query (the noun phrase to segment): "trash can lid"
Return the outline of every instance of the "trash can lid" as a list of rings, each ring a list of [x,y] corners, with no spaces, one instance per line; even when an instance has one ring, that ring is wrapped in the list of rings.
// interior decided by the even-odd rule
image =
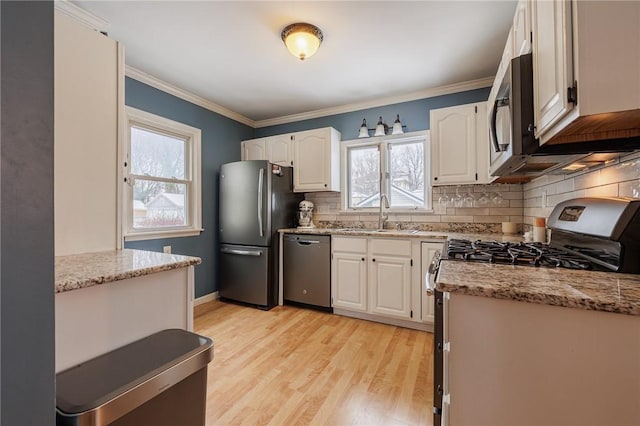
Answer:
[[[147,382],[152,383],[154,378],[160,376],[165,371],[181,364],[190,364],[180,374],[172,373],[170,386],[177,383],[207,365],[211,360],[213,343],[211,339],[180,329],[167,329],[154,334],[104,354],[61,372],[56,375],[56,404],[58,411],[67,414],[77,414],[92,410],[120,397],[128,391]],[[158,389],[151,389],[152,397],[169,387],[166,378]]]

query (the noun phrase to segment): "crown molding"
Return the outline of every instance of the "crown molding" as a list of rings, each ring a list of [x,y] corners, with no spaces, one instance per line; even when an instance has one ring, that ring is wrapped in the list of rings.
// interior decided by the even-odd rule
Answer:
[[[83,9],[67,0],[55,0],[54,4],[55,10],[56,10],[70,17],[75,19],[84,25],[94,30],[102,32],[106,32],[111,23]]]
[[[138,81],[209,110],[254,128],[258,128],[289,123],[366,109],[450,94],[487,87],[493,85],[494,77],[489,77],[466,82],[432,88],[406,94],[382,98],[371,101],[355,103],[297,114],[256,121],[242,115],[202,97],[182,89],[128,65],[125,65],[125,75]]]
[[[194,104],[251,127],[255,129],[255,121],[231,110],[188,91],[182,89],[144,72],[130,66],[126,64],[125,69],[125,75],[131,78],[184,100]]]
[[[268,119],[255,121],[255,127],[258,128],[283,124],[322,117],[389,105],[455,93],[487,87],[493,85],[494,77],[487,77],[466,82],[431,88],[407,94],[376,99],[371,101],[361,102],[296,114]]]

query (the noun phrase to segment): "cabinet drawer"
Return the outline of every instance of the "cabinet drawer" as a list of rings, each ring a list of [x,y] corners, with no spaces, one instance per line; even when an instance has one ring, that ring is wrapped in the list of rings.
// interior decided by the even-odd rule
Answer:
[[[375,254],[389,255],[402,256],[411,256],[411,240],[395,239],[374,239],[376,238],[370,240],[371,248],[371,252]]]
[[[367,238],[341,237],[333,237],[332,242],[332,247],[334,251],[347,252],[366,253],[367,249]]]

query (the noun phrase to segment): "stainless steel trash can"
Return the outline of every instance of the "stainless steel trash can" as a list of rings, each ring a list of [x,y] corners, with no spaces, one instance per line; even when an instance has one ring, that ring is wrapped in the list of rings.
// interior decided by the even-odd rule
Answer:
[[[154,334],[75,366],[56,375],[56,425],[61,426],[93,426],[104,425],[127,426],[176,426],[203,426],[205,422],[207,365],[213,358],[213,340],[184,330],[168,329]]]

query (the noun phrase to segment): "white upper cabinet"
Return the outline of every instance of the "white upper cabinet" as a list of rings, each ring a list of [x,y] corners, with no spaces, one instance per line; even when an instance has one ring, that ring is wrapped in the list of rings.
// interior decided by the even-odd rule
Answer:
[[[323,128],[296,133],[292,142],[293,146],[294,186],[294,192],[340,191],[340,183],[339,168],[340,164],[339,149],[340,133],[332,128]]]
[[[534,96],[534,112],[536,127],[536,137],[539,137],[562,118],[573,106],[568,100],[568,88],[573,85],[573,69],[571,51],[571,14],[570,3],[565,0],[547,0],[532,2]]]
[[[241,144],[241,160],[267,160],[266,138],[259,138],[261,139],[256,139],[244,141]]]
[[[294,192],[340,191],[340,178],[339,171],[340,164],[339,151],[340,133],[332,128],[328,127],[313,130],[291,133],[244,141],[241,144],[241,160],[267,160],[275,164],[294,167]]]
[[[432,185],[474,184],[489,183],[489,150],[486,102],[476,103],[432,110],[430,111],[431,143],[431,161]]]
[[[561,143],[640,136],[640,1],[625,2],[550,0],[538,0],[531,3],[532,9],[534,92],[534,111],[537,136],[541,143]]]
[[[267,157],[271,163],[277,164],[283,166],[290,166],[293,164],[292,147],[292,141],[295,136],[288,134],[279,135],[268,137],[266,140],[266,145]]]
[[[55,252],[56,256],[116,249],[120,247],[118,202],[119,170],[118,146],[119,142],[118,128],[124,109],[123,85],[124,79],[124,65],[122,47],[114,40],[86,26],[63,13],[56,11],[54,19],[55,99],[54,112],[55,130],[54,134]]]
[[[530,0],[519,0],[514,17],[511,34],[513,41],[513,57],[517,57],[531,52],[531,11],[530,13],[531,4]]]

